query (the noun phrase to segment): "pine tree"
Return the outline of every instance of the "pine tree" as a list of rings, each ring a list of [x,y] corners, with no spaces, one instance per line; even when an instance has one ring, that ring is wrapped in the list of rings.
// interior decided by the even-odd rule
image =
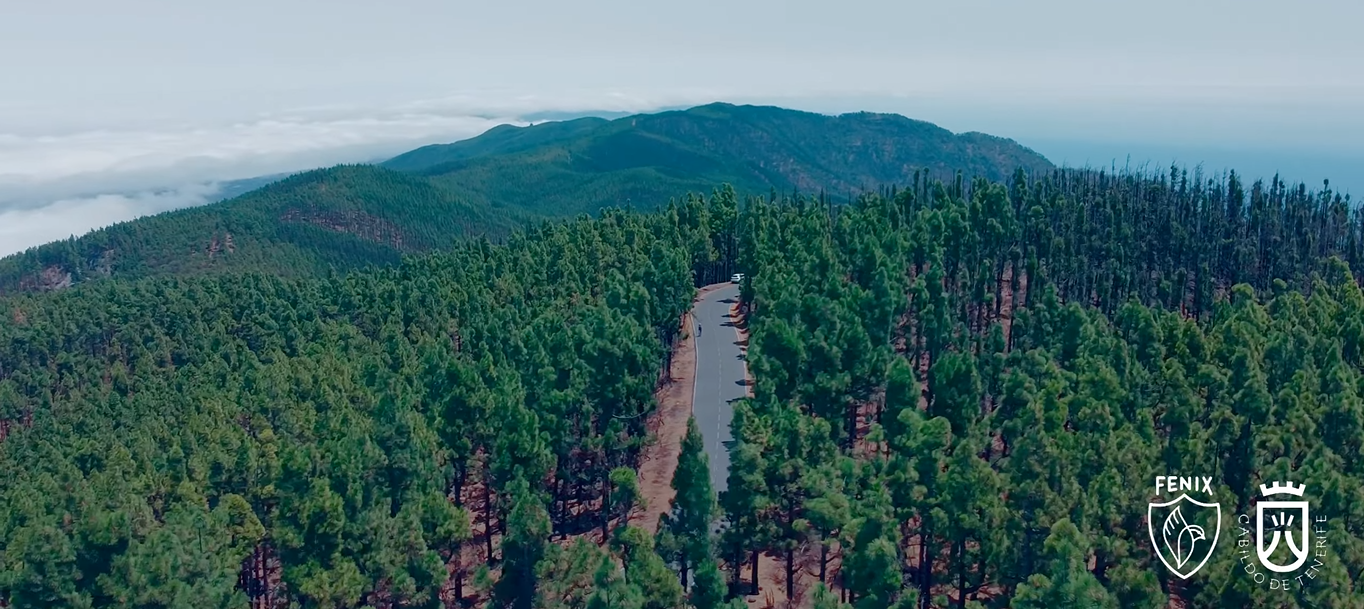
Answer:
[[[726,491],[721,494],[720,501],[725,510],[728,525],[723,534],[725,548],[734,572],[734,589],[739,587],[744,563],[750,563],[752,584],[756,591],[758,571],[758,552],[766,546],[771,535],[771,524],[767,516],[772,504],[764,473],[768,470],[763,451],[768,442],[766,427],[748,404],[741,402],[736,405],[733,422],[736,445],[731,451],[731,462]]]
[[[642,596],[644,609],[679,609],[684,603],[684,593],[681,585],[656,552],[648,534],[640,528],[625,526],[618,530],[613,545],[619,549],[623,564],[626,581],[632,586],[638,589]]]
[[[676,566],[681,583],[685,586],[689,585],[691,569],[707,561],[714,567],[714,545],[712,539],[712,530],[718,510],[718,505],[711,485],[708,458],[704,451],[703,440],[694,418],[688,419],[688,427],[681,444],[679,459],[671,484],[674,494],[669,512],[663,515],[656,544],[661,555]]]
[[[1086,540],[1069,520],[1061,520],[1054,525],[1044,545],[1044,565],[1041,573],[1030,576],[1025,584],[1020,585],[1012,605],[1021,609],[1033,608],[1074,607],[1082,609],[1116,609],[1117,603],[1085,567],[1088,551]]]
[[[723,605],[728,593],[728,589],[718,563],[712,558],[705,558],[694,566],[694,578],[688,599],[689,603],[696,609],[718,609]]]
[[[611,486],[610,501],[611,509],[620,515],[620,526],[628,526],[631,515],[636,509],[646,509],[645,502],[641,495],[636,474],[633,469],[621,467],[612,470],[610,476]]]
[[[549,518],[540,498],[524,479],[516,478],[508,486],[508,493],[511,498],[511,509],[507,521],[507,532],[501,541],[502,557],[502,573],[495,586],[493,598],[495,606],[510,609],[530,609],[533,605],[538,586],[538,565],[544,557],[551,528]]]
[[[558,544],[549,544],[546,548],[545,557],[536,565],[536,575],[539,586],[535,603],[535,609],[583,609],[594,591],[594,578],[606,555],[596,544],[580,537],[566,548]]]
[[[858,506],[858,518],[853,526],[856,530],[851,548],[845,557],[844,571],[845,584],[853,599],[853,606],[859,609],[873,609],[893,604],[902,587],[901,563],[896,536],[897,528],[889,496],[883,488],[873,488]]]
[[[645,600],[640,590],[636,587],[630,584],[621,576],[617,567],[609,558],[603,558],[594,577],[594,591],[588,601],[586,609],[643,609]]]

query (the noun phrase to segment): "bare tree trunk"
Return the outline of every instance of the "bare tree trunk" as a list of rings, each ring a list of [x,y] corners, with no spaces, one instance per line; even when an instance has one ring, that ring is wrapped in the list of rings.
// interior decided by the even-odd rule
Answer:
[[[759,592],[759,583],[758,579],[759,559],[760,553],[757,549],[752,552],[751,563],[752,594],[757,595]]]
[[[485,527],[487,558],[488,563],[493,560],[493,536],[491,490],[490,492],[491,482],[490,477],[485,475],[484,487]]]
[[[601,527],[602,537],[604,542],[609,540],[610,502],[610,495],[609,474],[602,478],[602,496]]]
[[[966,580],[965,557],[965,540],[961,539],[955,545],[955,557],[958,569],[958,593],[959,591],[958,606],[959,609],[965,609],[966,599]]]
[[[736,547],[732,562],[733,573],[732,582],[732,592],[737,593],[741,589],[742,585],[743,554],[742,549]]]
[[[932,598],[932,566],[933,560],[930,549],[930,541],[932,537],[931,533],[926,529],[922,532],[921,541],[921,550],[920,555],[921,559],[920,568],[921,602],[923,607],[927,608],[929,602]]]
[[[794,582],[795,578],[794,559],[794,547],[788,547],[786,553],[786,597],[790,603],[794,598]]]

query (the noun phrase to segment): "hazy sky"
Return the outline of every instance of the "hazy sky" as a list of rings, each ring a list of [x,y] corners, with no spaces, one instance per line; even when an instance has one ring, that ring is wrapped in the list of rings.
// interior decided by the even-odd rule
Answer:
[[[45,0],[0,8],[0,255],[122,219],[212,199],[211,182],[390,155],[420,144],[463,138],[535,110],[639,110],[720,100],[777,104],[829,113],[866,109],[898,112],[958,131],[979,130],[1017,139],[1059,162],[1107,164],[1114,159],[1234,163],[1256,174],[1277,171],[1315,183],[1322,177],[1364,193],[1364,3],[1354,0],[1154,0],[1132,4],[1100,0],[792,1],[695,0],[688,2],[501,0],[476,4],[456,1],[240,0],[212,4],[161,0]]]

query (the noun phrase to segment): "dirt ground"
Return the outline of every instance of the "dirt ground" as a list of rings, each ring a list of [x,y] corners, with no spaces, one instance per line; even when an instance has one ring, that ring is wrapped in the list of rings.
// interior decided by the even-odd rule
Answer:
[[[734,327],[738,335],[738,342],[741,353],[744,357],[743,364],[745,379],[751,383],[747,385],[747,395],[752,396],[752,391],[751,378],[748,372],[746,356],[747,357],[749,338],[747,330],[748,324],[745,316],[741,310],[738,301],[730,307],[730,316],[734,323]]]
[[[745,599],[750,607],[761,608],[786,607],[786,593],[785,561],[764,552],[759,558],[758,590],[756,595],[749,595]],[[737,302],[731,307],[730,315],[737,333],[741,352],[747,357],[749,340],[747,319]],[[809,557],[803,556],[798,558],[797,583],[795,589],[795,606],[804,605],[805,595],[813,578],[802,572],[809,569]],[[747,395],[752,395],[752,379],[748,371],[746,358],[744,364],[744,372],[747,383]],[[744,565],[743,576],[745,581],[749,581],[749,565]]]
[[[648,505],[644,512],[635,516],[634,522],[652,532],[656,531],[660,518],[667,510],[674,493],[670,483],[679,458],[681,441],[686,431],[687,421],[691,414],[696,362],[696,350],[690,333],[686,333],[676,347],[669,382],[656,395],[659,405],[656,421],[651,422],[651,428],[657,429],[656,440],[645,451],[639,473],[643,493]],[[745,597],[751,607],[785,607],[785,584],[784,563],[764,553],[759,560],[759,594]],[[808,557],[802,557],[802,573],[798,575],[797,603],[802,604],[804,593],[815,578]],[[746,354],[748,342],[747,325],[736,304],[731,311],[742,352]],[[698,290],[697,299],[727,284],[712,284]],[[691,328],[689,313],[683,320],[684,328]],[[746,565],[744,575],[749,573]]]
[[[645,509],[636,511],[630,518],[632,523],[654,533],[663,514],[668,511],[674,493],[671,482],[680,454],[680,443],[686,432],[687,422],[691,415],[696,363],[695,346],[690,331],[685,331],[676,344],[668,381],[655,395],[659,407],[648,426],[655,434],[655,440],[644,449],[638,475],[646,505]],[[784,561],[764,553],[759,560],[759,592],[745,597],[750,607],[761,608],[786,607]],[[808,592],[817,578],[816,557],[807,550],[798,559],[798,567],[795,606],[809,606]],[[461,562],[465,565],[476,565],[486,561],[482,524],[475,509],[475,541],[465,545]],[[736,306],[731,310],[742,351],[746,353],[748,344],[747,323]],[[465,580],[466,602],[477,604],[487,599],[476,590],[467,574]],[[471,486],[466,490],[471,507],[478,502],[479,491]],[[728,284],[716,284],[699,289],[697,299]],[[602,543],[596,530],[584,534],[588,539]],[[691,317],[689,313],[680,320],[683,328],[689,329]],[[743,573],[746,582],[749,571],[746,563]],[[566,544],[574,536],[558,541]],[[831,569],[838,563],[831,560]]]
[[[680,444],[686,432],[687,422],[691,415],[696,363],[695,345],[689,330],[692,326],[690,312],[682,318],[683,335],[676,345],[668,383],[654,395],[659,407],[648,427],[656,430],[655,440],[643,452],[638,474],[642,492],[647,504],[646,509],[634,516],[631,520],[651,533],[656,532],[660,518],[668,509],[674,494],[670,484],[680,456]],[[714,284],[698,290],[697,299],[728,284]]]
[[[668,511],[674,494],[671,483],[680,455],[680,447],[692,410],[693,387],[695,380],[696,354],[692,337],[685,329],[691,327],[689,313],[679,320],[685,331],[676,343],[668,382],[654,394],[659,406],[647,426],[654,434],[654,440],[643,450],[638,475],[646,507],[631,514],[630,522],[652,533],[656,532],[662,514]],[[464,571],[464,604],[478,606],[487,602],[486,590],[477,590],[471,576],[475,566],[487,562],[485,526],[481,518],[482,488],[477,481],[478,475],[474,479],[465,490],[465,504],[470,507],[473,517],[473,540],[463,546],[460,558],[451,561],[450,572]],[[604,542],[597,528],[584,533],[561,538],[555,541],[565,545],[578,538],[586,538],[600,545]],[[442,595],[448,603],[455,603],[452,581]],[[698,290],[698,298],[725,285],[717,284]],[[500,542],[499,535],[494,535],[494,545]]]

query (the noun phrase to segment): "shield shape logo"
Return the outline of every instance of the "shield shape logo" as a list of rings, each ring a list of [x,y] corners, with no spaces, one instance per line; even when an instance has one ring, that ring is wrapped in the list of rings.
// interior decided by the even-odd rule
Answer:
[[[1261,500],[1256,503],[1256,550],[1261,563],[1269,570],[1281,573],[1291,572],[1302,566],[1307,560],[1310,548],[1309,537],[1309,505],[1307,501],[1275,501]],[[1263,495],[1283,494],[1302,495],[1305,485],[1294,487],[1291,482],[1283,486],[1276,482],[1272,487],[1261,486]],[[1272,560],[1282,540],[1296,561],[1288,565],[1282,565]],[[1265,531],[1268,519],[1269,531]],[[1295,536],[1294,523],[1297,527]]]
[[[1191,498],[1185,493],[1175,499],[1162,503],[1151,502],[1148,507],[1148,529],[1155,553],[1170,571],[1182,579],[1187,579],[1200,570],[1208,561],[1220,535],[1221,523],[1220,504],[1200,502]]]

